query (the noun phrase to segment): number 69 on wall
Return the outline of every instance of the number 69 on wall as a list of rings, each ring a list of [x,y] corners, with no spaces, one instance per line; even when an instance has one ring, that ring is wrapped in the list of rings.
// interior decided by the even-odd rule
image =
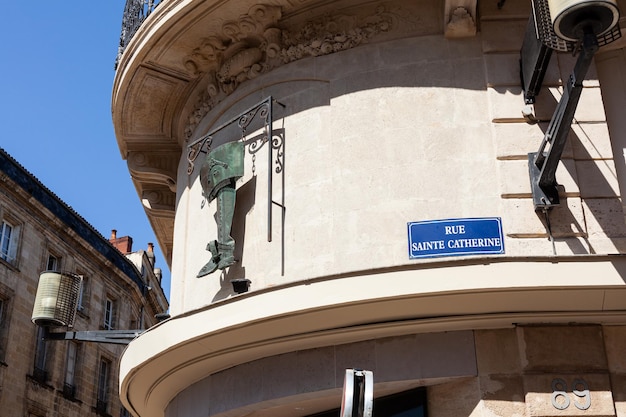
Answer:
[[[560,378],[555,378],[552,382],[552,391],[551,400],[552,404],[556,409],[563,410],[568,408],[571,403],[570,397],[567,391],[567,384],[565,380]],[[581,410],[586,410],[590,408],[591,404],[591,399],[588,385],[584,379],[574,379],[572,386],[572,392],[576,398],[574,400],[575,407]]]

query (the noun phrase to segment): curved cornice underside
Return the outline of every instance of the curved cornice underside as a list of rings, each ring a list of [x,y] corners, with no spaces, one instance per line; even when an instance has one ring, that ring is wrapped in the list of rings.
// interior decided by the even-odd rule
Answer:
[[[530,323],[626,323],[626,286],[624,282],[626,257],[586,257],[575,260],[558,261],[554,259],[475,263],[458,266],[391,271],[308,282],[251,293],[176,317],[151,329],[130,344],[121,361],[121,396],[127,408],[136,410],[140,415],[163,416],[163,410],[176,394],[195,382],[219,371],[258,359],[288,352],[407,334],[488,328],[501,328]]]
[[[405,37],[443,33],[444,0],[431,0],[422,2],[345,0],[339,1],[318,0],[220,1],[164,0],[138,30],[120,59],[113,87],[112,110],[116,135],[123,158],[128,159],[129,168],[141,199],[148,190],[162,194],[175,193],[176,171],[182,151],[205,115],[244,83],[283,65],[305,58],[319,56],[347,50],[363,44]],[[170,263],[173,240],[173,203],[168,206],[156,203],[145,208],[152,224],[163,224],[155,233]],[[475,18],[475,10],[469,10],[468,17]]]

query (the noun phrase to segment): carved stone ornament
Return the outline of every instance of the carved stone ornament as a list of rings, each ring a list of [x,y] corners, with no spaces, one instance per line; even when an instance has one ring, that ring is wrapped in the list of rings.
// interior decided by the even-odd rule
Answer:
[[[252,79],[281,65],[307,57],[324,55],[349,49],[367,42],[379,34],[390,31],[402,17],[400,12],[391,13],[386,6],[378,6],[374,13],[364,17],[346,14],[326,15],[308,22],[294,32],[279,28],[278,22],[282,16],[280,6],[258,5],[251,8],[247,14],[234,21],[223,24],[221,34],[209,36],[185,58],[185,66],[193,75],[208,77],[208,84],[189,117],[184,136],[188,140],[201,120],[213,107],[236,89],[242,82]]]
[[[158,213],[159,216],[173,217],[175,209],[175,195],[166,189],[160,189],[152,188],[154,189],[143,190],[141,194],[142,203],[145,208],[154,214]]]
[[[448,38],[456,38],[474,36],[476,33],[476,25],[470,13],[464,7],[459,7],[452,12],[450,21],[446,28],[445,36]]]
[[[166,185],[174,194],[176,191],[176,180],[177,160],[171,152],[152,152],[148,153],[140,152],[130,152],[127,159],[129,169],[133,178],[146,182]]]
[[[223,23],[221,34],[210,36],[204,39],[200,47],[194,49],[191,54],[185,58],[185,66],[193,75],[210,72],[215,78],[213,86],[227,93],[232,92],[241,81],[253,78],[260,73],[272,58],[277,56],[280,49],[280,29],[276,26],[281,16],[280,7],[272,6],[258,5],[251,8],[247,14],[234,21]]]
[[[281,55],[282,61],[286,63],[310,56],[320,56],[349,49],[364,43],[377,35],[388,31],[394,26],[395,16],[387,11],[383,5],[376,9],[375,14],[362,19],[348,15],[325,16],[320,19],[309,22],[299,31],[295,33],[283,32]]]
[[[477,32],[475,20],[476,12],[476,0],[446,0],[445,8],[446,12],[444,33],[446,38],[462,38],[475,36]]]

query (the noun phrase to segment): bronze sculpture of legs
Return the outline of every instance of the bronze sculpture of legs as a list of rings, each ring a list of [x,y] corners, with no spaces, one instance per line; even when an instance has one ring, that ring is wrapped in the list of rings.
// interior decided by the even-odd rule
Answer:
[[[224,269],[235,263],[234,254],[235,242],[231,235],[231,231],[234,214],[236,195],[236,180],[243,175],[243,144],[239,142],[229,142],[217,148],[211,152],[201,170],[201,182],[204,194],[209,201],[217,199],[216,218],[218,235],[216,240],[208,242],[206,249],[211,252],[212,256],[208,263],[203,266],[197,275],[198,278],[207,275],[218,269]]]

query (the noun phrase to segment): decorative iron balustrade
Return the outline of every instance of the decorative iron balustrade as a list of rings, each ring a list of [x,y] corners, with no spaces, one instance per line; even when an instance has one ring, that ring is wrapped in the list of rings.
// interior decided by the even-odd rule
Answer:
[[[115,62],[115,69],[117,69],[118,64],[125,49],[136,32],[143,22],[155,9],[161,2],[161,0],[127,0],[126,3],[123,15],[119,46],[117,56]]]

